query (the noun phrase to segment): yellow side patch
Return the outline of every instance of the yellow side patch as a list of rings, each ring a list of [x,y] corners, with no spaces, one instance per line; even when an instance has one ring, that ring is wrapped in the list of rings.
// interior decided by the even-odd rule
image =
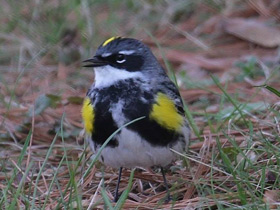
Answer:
[[[162,93],[159,93],[157,96],[156,102],[152,107],[152,112],[151,112],[149,117],[154,120],[163,127],[172,130],[178,130],[182,125],[184,120],[183,117],[178,112],[173,102],[169,97]]]
[[[94,130],[94,126],[93,128],[95,114],[94,113],[94,109],[89,98],[87,97],[86,97],[83,103],[82,112],[82,116],[86,132],[91,135]]]
[[[102,44],[103,48],[105,46],[114,40],[118,38],[121,38],[117,36],[116,37],[112,37],[110,38],[103,42],[105,43]]]

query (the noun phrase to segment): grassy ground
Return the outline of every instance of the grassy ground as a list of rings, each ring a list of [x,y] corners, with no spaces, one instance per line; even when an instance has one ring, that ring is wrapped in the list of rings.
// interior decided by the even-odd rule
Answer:
[[[280,1],[201,1],[115,1],[111,0],[81,1],[2,1],[0,9],[0,180],[0,209],[105,209],[163,209],[280,209],[280,136],[280,99],[279,49],[279,16],[277,9],[280,5]],[[93,71],[81,68],[81,61],[90,57],[101,42],[113,35],[118,35],[140,39],[150,46],[172,77],[176,75],[181,94],[186,104],[185,110],[193,131],[189,152],[171,166],[167,173],[167,178],[170,184],[173,201],[167,204],[164,203],[165,194],[162,177],[157,170],[125,170],[120,188],[123,193],[117,204],[111,202],[117,179],[117,171],[104,166],[95,160],[90,160],[91,151],[85,147],[80,133],[83,128],[80,115],[81,103],[87,90],[93,81]]]

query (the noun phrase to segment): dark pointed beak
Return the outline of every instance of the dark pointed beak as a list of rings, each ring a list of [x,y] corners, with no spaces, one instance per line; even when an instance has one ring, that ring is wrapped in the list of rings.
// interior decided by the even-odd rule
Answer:
[[[95,57],[82,61],[87,63],[89,63],[82,66],[85,67],[97,67],[104,66],[108,64],[108,61],[107,63],[104,59],[103,61],[99,56],[93,56]]]

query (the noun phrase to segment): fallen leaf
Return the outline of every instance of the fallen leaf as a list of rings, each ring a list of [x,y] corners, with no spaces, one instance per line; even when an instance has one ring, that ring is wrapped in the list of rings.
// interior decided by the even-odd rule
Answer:
[[[211,71],[214,72],[227,70],[228,68],[232,67],[233,63],[238,59],[234,58],[208,58],[202,55],[196,54],[198,53],[181,52],[177,50],[167,50],[166,52],[166,56],[169,61],[186,63],[199,66],[200,67]]]
[[[279,208],[280,196],[280,190],[267,190],[267,192],[266,190],[263,198],[264,202],[268,204],[269,205],[269,209],[277,209],[277,205]]]
[[[61,100],[61,97],[53,94],[41,94],[36,98],[34,106],[34,114],[37,115],[41,114],[46,108],[51,107],[56,107],[57,103]],[[30,108],[27,114],[28,114],[29,117],[33,116],[33,108]]]
[[[270,184],[274,184],[276,182],[277,178],[277,177],[276,173],[272,171],[268,171],[266,175],[266,182]]]
[[[265,25],[265,23],[255,20],[250,19],[250,20],[245,19],[241,18],[235,18],[233,19],[229,19],[223,20],[222,24],[225,31],[230,34],[232,35],[240,38],[254,43],[262,46],[271,48],[276,47],[280,45],[280,30],[276,29],[276,28]]]

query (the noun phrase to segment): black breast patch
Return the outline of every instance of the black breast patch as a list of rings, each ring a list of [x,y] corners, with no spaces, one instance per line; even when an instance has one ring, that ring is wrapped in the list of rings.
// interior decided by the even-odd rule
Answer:
[[[95,89],[96,95],[94,106],[95,113],[94,132],[92,135],[92,139],[96,144],[102,145],[110,135],[118,129],[118,127],[112,117],[110,107],[114,104],[118,103],[119,99],[125,101],[125,103],[122,110],[124,115],[127,119],[127,123],[139,117],[145,116],[145,118],[126,127],[135,132],[144,139],[154,146],[166,146],[175,142],[183,135],[179,133],[163,127],[154,120],[150,119],[149,116],[154,99],[154,95],[157,95],[151,91],[153,90],[145,90],[139,86],[144,82],[137,80],[129,79],[118,83],[107,88],[99,89],[101,90]],[[109,142],[108,146],[115,147],[119,145],[115,137]]]
[[[118,129],[117,125],[114,122],[111,114],[109,111],[109,104],[105,102],[97,102],[95,106],[95,115],[94,126],[94,130],[92,134],[92,140],[99,145],[102,145],[110,136],[110,135]],[[107,145],[113,147],[114,147],[118,146],[118,142],[115,137],[111,139]]]

